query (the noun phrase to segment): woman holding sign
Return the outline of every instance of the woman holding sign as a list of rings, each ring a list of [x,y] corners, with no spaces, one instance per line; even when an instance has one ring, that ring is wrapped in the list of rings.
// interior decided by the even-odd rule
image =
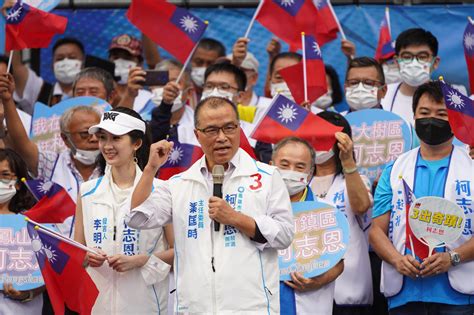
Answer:
[[[99,163],[104,175],[98,179],[86,182],[81,187],[76,210],[75,239],[88,247],[95,248],[97,254],[88,253],[88,270],[100,293],[94,306],[92,312],[96,314],[154,314],[167,312],[168,275],[173,256],[173,249],[167,244],[173,244],[172,231],[165,232],[162,228],[143,231],[132,229],[125,224],[124,217],[129,209],[128,200],[142,173],[141,169],[147,163],[150,144],[148,131],[145,123],[136,112],[127,108],[119,107],[104,113],[99,124],[91,127],[88,133],[97,134],[102,157]]]
[[[7,215],[15,215],[30,208],[34,205],[34,200],[26,186],[20,184],[19,179],[28,176],[26,163],[23,160],[17,153],[10,149],[0,149],[0,216]],[[0,314],[41,314],[43,306],[42,294],[45,288],[44,285],[34,289],[21,291],[16,290],[12,284],[3,282],[3,290],[0,289]],[[14,264],[13,254],[16,249],[1,243],[2,247],[4,262],[9,265]],[[6,264],[1,264],[0,269],[0,274],[5,275],[15,271],[7,268]],[[23,216],[14,216],[18,218],[19,223],[26,226]],[[14,235],[11,235],[12,239],[6,241],[11,245],[14,241]],[[33,264],[36,264],[35,258],[31,257]],[[0,218],[0,222],[6,222],[6,220]],[[0,229],[5,227],[0,224]]]

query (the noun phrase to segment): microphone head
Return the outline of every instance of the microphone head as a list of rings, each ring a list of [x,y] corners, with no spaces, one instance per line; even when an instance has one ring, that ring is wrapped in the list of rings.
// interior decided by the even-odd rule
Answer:
[[[224,167],[221,165],[214,165],[213,169],[212,170],[212,175],[214,184],[222,184],[224,179]]]

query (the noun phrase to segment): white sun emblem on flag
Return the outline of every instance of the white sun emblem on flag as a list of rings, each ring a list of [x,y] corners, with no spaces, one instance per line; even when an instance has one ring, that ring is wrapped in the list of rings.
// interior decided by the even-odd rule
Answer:
[[[171,165],[175,165],[179,163],[183,157],[184,153],[182,149],[179,147],[174,147],[171,152],[169,157],[168,160]]]
[[[473,50],[474,48],[474,34],[470,33],[466,33],[466,35],[464,37],[464,41],[465,47],[469,50]]]
[[[278,118],[284,123],[293,122],[294,119],[296,119],[296,115],[298,114],[293,106],[294,105],[288,104],[284,105],[282,105],[279,109],[277,113],[278,113]]]
[[[318,46],[317,42],[313,42],[313,51],[319,56],[321,56],[321,53],[319,45]]]
[[[57,256],[55,252],[51,247],[47,246],[43,246],[43,249],[42,249],[48,260],[49,261],[52,263],[53,263],[57,260]]]
[[[198,24],[196,20],[192,16],[186,15],[181,18],[180,23],[182,27],[185,31],[189,33],[193,33],[197,31],[198,27]]]
[[[51,188],[53,185],[54,184],[50,181],[44,181],[43,183],[42,181],[40,188],[39,186],[39,191],[44,194],[48,193]]]
[[[23,7],[21,3],[20,6],[17,7],[16,10],[11,10],[8,14],[6,18],[7,20],[12,21],[17,21],[20,17],[22,13]]]
[[[287,7],[289,7],[293,5],[294,4],[294,0],[281,0],[281,5]]]
[[[454,91],[450,91],[448,95],[448,101],[456,108],[462,109],[465,105],[461,97],[458,93]]]

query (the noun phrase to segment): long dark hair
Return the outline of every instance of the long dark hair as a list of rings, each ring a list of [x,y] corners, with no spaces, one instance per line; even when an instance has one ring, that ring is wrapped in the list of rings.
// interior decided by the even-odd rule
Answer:
[[[17,154],[14,150],[6,148],[7,149],[0,149],[0,162],[7,160],[11,172],[15,174],[17,178],[17,183],[20,183],[21,178],[29,178],[26,164],[19,154]],[[19,186],[20,188],[11,200],[9,204],[9,209],[11,212],[18,213],[22,211],[30,209],[35,203],[35,200],[31,194],[25,184],[20,184]]]
[[[138,130],[133,130],[126,134],[130,136],[132,144],[138,142],[136,141],[142,140],[142,144],[136,153],[137,163],[142,171],[146,165],[148,161],[149,156],[149,152],[152,141],[151,140],[151,131],[149,126],[141,117],[137,112],[129,108],[123,107],[116,107],[112,111],[123,113],[132,116],[145,122],[146,126],[146,130],[145,134]],[[106,162],[101,153],[98,157],[98,163],[100,170],[100,172],[103,176],[105,172]]]

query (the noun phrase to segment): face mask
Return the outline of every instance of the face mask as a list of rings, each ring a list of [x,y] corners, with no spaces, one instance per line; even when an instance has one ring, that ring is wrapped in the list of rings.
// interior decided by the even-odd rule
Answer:
[[[213,96],[218,97],[222,97],[232,101],[234,94],[231,92],[226,91],[222,91],[216,88],[215,88],[211,90],[204,90],[201,97],[201,100],[203,100],[209,97]]]
[[[284,181],[290,195],[291,196],[292,196],[304,190],[305,188],[308,184],[308,179],[307,181],[308,174],[300,172],[289,170],[280,170],[281,175],[283,180]]]
[[[420,118],[415,120],[415,130],[420,140],[427,144],[432,145],[438,145],[445,142],[449,140],[453,135],[451,128],[448,121],[432,117],[430,118]]]
[[[430,79],[431,62],[420,62],[415,58],[410,62],[404,62],[399,59],[400,74],[403,81],[410,86],[417,87],[429,81]]]
[[[54,73],[57,80],[58,81],[64,84],[72,84],[77,74],[80,72],[82,63],[80,60],[74,59],[70,59],[66,58],[66,59],[61,60],[54,63]]]
[[[334,152],[332,149],[328,151],[316,151],[316,156],[315,163],[318,164],[322,164],[324,163],[334,156]]]
[[[9,183],[5,183],[1,181],[0,182],[0,203],[3,204],[9,201],[13,198],[17,191],[15,187],[16,181],[12,179]]]
[[[159,87],[152,90],[152,96],[151,100],[156,106],[160,106],[163,98],[164,87]],[[181,90],[177,97],[174,101],[171,109],[172,113],[177,111],[183,107],[182,97],[182,93]]]
[[[350,108],[354,111],[371,108],[377,105],[379,102],[377,98],[377,94],[378,88],[374,87],[370,89],[366,89],[360,81],[359,86],[353,87],[347,87],[345,95],[346,96],[346,100]]]
[[[91,150],[93,151],[87,150],[75,149],[75,154],[74,152],[73,158],[85,165],[91,165],[95,163],[97,158],[100,153],[100,150]]]
[[[193,67],[191,71],[191,76],[192,80],[197,86],[202,87],[204,84],[204,77],[206,69],[206,67]]]
[[[325,110],[332,105],[333,100],[332,99],[332,91],[328,91],[328,92],[320,97],[314,102],[310,105],[320,109]]]
[[[386,84],[398,83],[402,81],[399,68],[395,66],[391,66],[387,64],[384,64],[382,65]]]
[[[133,61],[122,59],[118,59],[114,60],[115,66],[115,70],[114,74],[115,76],[120,78],[118,82],[118,84],[122,85],[127,84],[130,69],[137,66],[137,63]]]
[[[288,86],[287,86],[286,82],[282,82],[280,83],[271,83],[271,96],[273,97],[277,95],[278,94],[280,94],[284,96],[293,101],[294,101],[294,99],[290,91]]]

